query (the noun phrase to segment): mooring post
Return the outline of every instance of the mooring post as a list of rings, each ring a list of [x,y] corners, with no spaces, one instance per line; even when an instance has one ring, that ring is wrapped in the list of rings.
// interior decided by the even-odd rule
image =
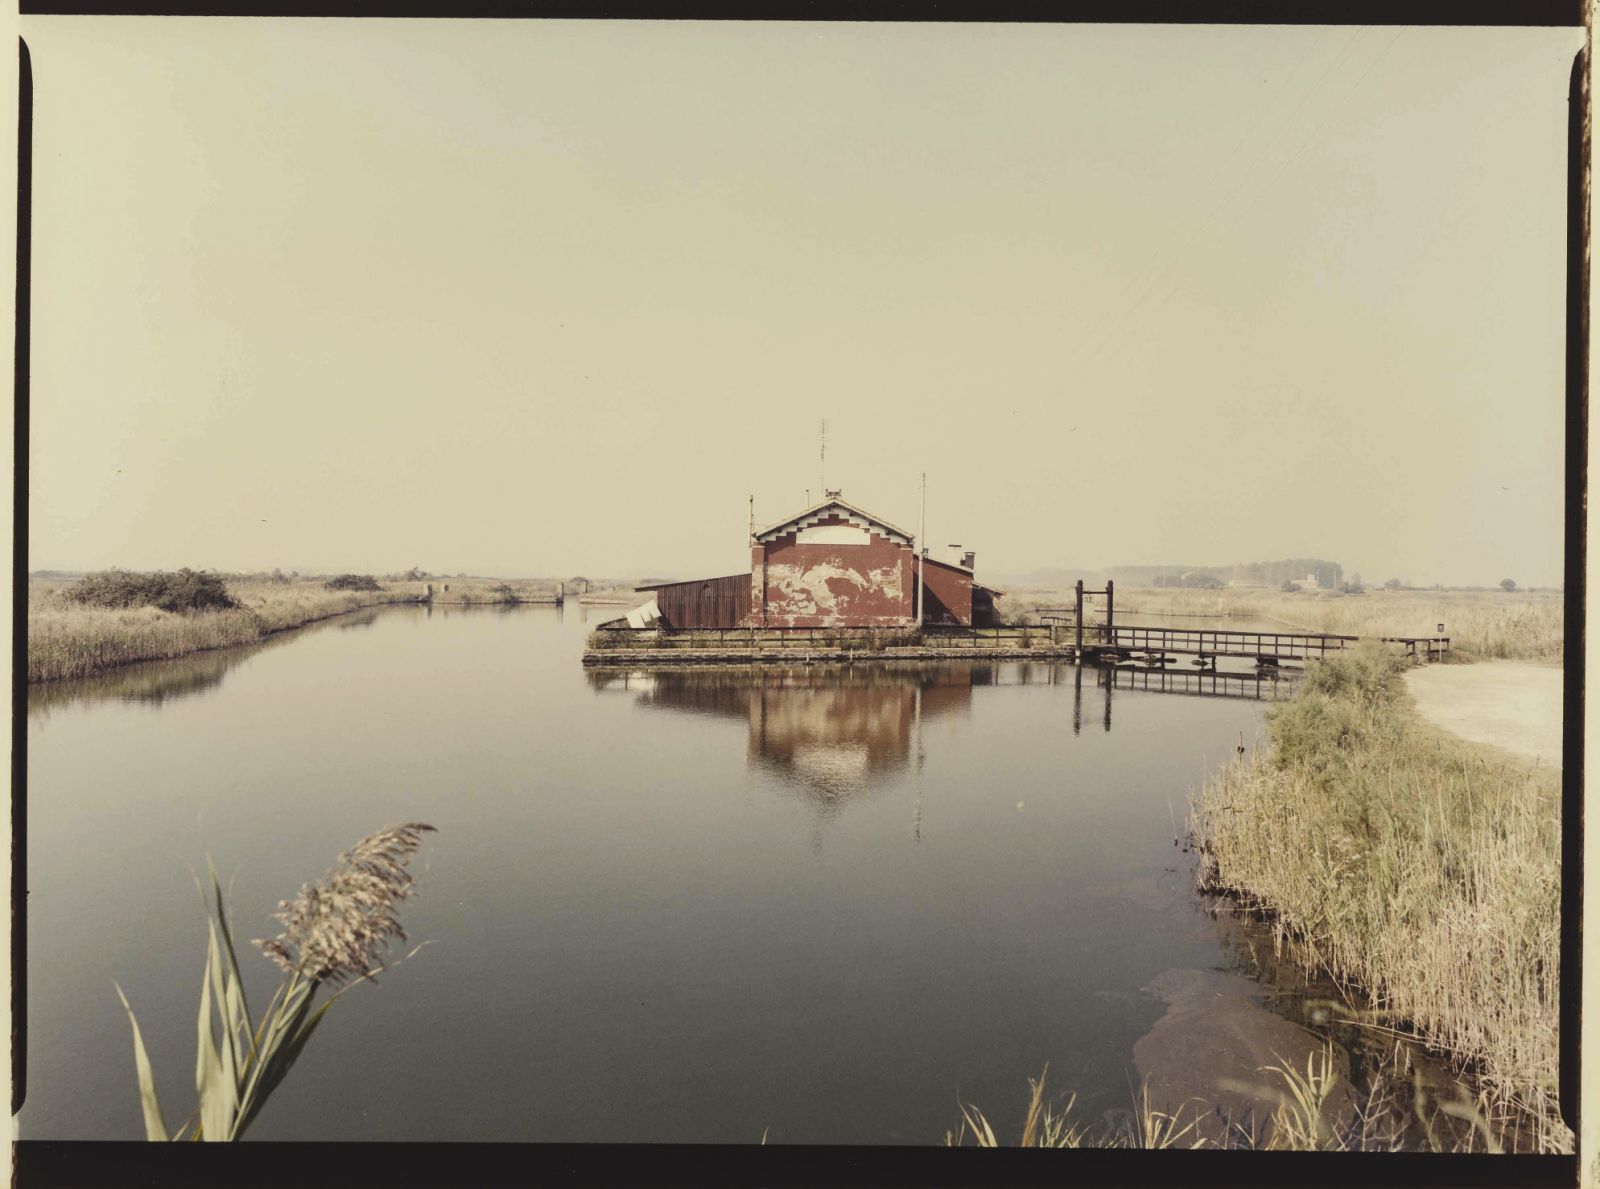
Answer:
[[[1081,665],[1082,660],[1083,642],[1084,585],[1081,578],[1076,582],[1075,595],[1075,646],[1074,659],[1075,665]]]
[[[1114,605],[1113,601],[1114,587],[1114,582],[1108,578],[1105,592],[1106,600],[1106,642],[1108,646],[1114,646],[1115,642],[1114,629]]]

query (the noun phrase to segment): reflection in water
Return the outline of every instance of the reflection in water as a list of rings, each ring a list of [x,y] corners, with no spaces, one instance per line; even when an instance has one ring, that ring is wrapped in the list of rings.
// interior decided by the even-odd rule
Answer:
[[[1108,680],[1120,688],[1203,697],[1220,697],[1259,700],[1277,700],[1288,697],[1293,691],[1295,678],[1289,671],[1279,674],[1251,671],[1201,670],[1190,671],[1156,668],[1134,665],[1123,665],[1100,670],[1100,681]]]
[[[745,718],[750,728],[751,760],[771,765],[800,780],[824,806],[868,789],[875,773],[906,768],[920,719],[969,709],[973,687],[1073,683],[1072,731],[1080,735],[1084,721],[1085,677],[1098,692],[1101,729],[1111,731],[1114,690],[1119,688],[1202,697],[1274,701],[1292,689],[1292,680],[1250,672],[1186,672],[1134,667],[1081,667],[1059,662],[959,662],[853,665],[656,666],[638,670],[592,668],[585,671],[592,689],[635,691],[642,706]]]
[[[854,665],[800,665],[656,666],[637,670],[589,668],[585,677],[595,691],[618,690],[636,694],[638,706],[741,719],[748,724],[748,762],[774,770],[830,818],[847,802],[891,786],[884,776],[912,768],[915,776],[911,832],[914,840],[921,841],[922,720],[970,710],[973,687],[1070,683],[1073,687],[1071,722],[1074,735],[1082,734],[1086,679],[1091,685],[1089,697],[1098,697],[1101,729],[1111,731],[1114,693],[1118,688],[1215,698],[1274,699],[1292,683],[1258,673],[1165,671],[1130,667],[1081,667],[1059,662],[958,662]]]
[[[290,640],[292,633],[284,633],[250,646],[207,651],[171,660],[147,662],[118,668],[99,675],[30,685],[28,689],[28,715],[42,717],[73,703],[115,700],[159,707],[170,700],[194,696],[217,688],[228,671],[266,650]]]
[[[1432,1139],[1442,1142],[1445,1150],[1466,1149],[1473,1132],[1472,1122],[1443,1108],[1458,1101],[1463,1082],[1447,1061],[1429,1051],[1406,1030],[1403,1021],[1391,1017],[1358,990],[1346,988],[1327,975],[1319,960],[1270,920],[1250,913],[1225,899],[1206,896],[1206,909],[1215,920],[1218,940],[1233,969],[1255,981],[1274,1011],[1328,1040],[1350,1057],[1345,1065],[1354,1098],[1372,1112],[1381,1111],[1386,1128],[1395,1131],[1394,1140],[1406,1148],[1427,1149]],[[1533,1151],[1536,1121],[1530,1116],[1506,1118],[1507,1140],[1524,1129],[1517,1148]]]
[[[1103,729],[1111,731],[1113,691],[1118,688],[1200,697],[1257,700],[1276,700],[1290,696],[1294,680],[1286,675],[1251,672],[1171,670],[1135,665],[1089,667],[1095,683],[1103,692]],[[1074,690],[1072,723],[1074,735],[1080,734],[1083,720],[1083,666],[1072,669]]]
[[[919,731],[921,720],[969,710],[972,686],[992,679],[992,667],[959,662],[928,665],[837,665],[656,669],[645,673],[589,672],[590,683],[598,689],[617,686],[639,692],[639,706],[745,719],[747,724],[749,762],[774,768],[830,817],[846,800],[886,787],[880,776],[909,768],[916,738],[919,770],[921,761]],[[913,828],[920,834],[920,799]]]
[[[355,612],[347,616],[342,616],[330,622],[341,631],[370,628],[377,620],[381,609],[374,608],[366,611]]]

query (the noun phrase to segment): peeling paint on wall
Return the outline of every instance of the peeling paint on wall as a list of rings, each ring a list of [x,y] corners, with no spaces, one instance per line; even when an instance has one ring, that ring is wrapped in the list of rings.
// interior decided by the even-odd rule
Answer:
[[[915,622],[916,562],[909,539],[902,541],[891,525],[881,529],[868,519],[840,510],[818,509],[752,539],[750,605],[745,625],[781,627],[902,627]],[[928,584],[934,621],[971,622],[971,576],[953,568],[942,572],[930,566]]]
[[[899,566],[884,567],[863,572],[832,562],[802,563],[795,564],[768,563],[766,599],[770,623],[774,611],[788,619],[816,618],[833,622],[855,621],[871,618],[899,619],[903,617],[901,572]]]

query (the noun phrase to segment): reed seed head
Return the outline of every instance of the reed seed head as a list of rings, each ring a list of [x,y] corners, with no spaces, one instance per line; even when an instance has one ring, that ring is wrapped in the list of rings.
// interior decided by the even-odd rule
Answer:
[[[316,884],[304,886],[296,899],[280,902],[275,917],[284,924],[284,931],[273,939],[254,942],[286,972],[335,986],[360,978],[371,978],[381,966],[380,957],[392,941],[407,939],[398,917],[397,906],[411,895],[416,881],[405,866],[420,847],[422,833],[436,829],[429,824],[412,822],[390,827],[368,836],[340,855],[337,863]]]

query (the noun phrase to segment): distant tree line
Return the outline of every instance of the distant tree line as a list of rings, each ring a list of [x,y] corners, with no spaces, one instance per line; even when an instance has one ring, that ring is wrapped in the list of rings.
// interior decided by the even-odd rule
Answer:
[[[1217,588],[1232,580],[1246,581],[1276,587],[1291,581],[1298,582],[1312,575],[1320,588],[1333,589],[1343,586],[1343,568],[1339,563],[1325,559],[1301,557],[1276,561],[1218,566],[1191,566],[1169,565],[1116,567],[1106,571],[1115,582],[1138,586]]]

